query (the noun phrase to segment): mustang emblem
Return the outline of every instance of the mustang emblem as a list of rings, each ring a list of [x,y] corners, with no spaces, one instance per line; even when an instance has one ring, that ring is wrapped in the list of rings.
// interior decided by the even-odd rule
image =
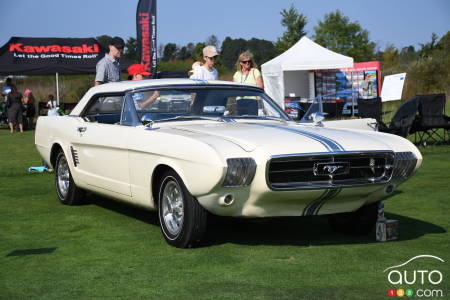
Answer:
[[[332,174],[336,171],[341,168],[343,168],[343,166],[339,165],[340,166],[330,165],[326,165],[322,168],[325,170],[330,174]]]
[[[314,175],[319,176],[325,176],[349,174],[349,168],[350,167],[348,162],[329,162],[327,163],[316,163],[315,162],[313,171]]]

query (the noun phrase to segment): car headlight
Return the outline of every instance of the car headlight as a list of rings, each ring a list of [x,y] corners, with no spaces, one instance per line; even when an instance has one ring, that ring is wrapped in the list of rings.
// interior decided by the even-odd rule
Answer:
[[[400,180],[405,180],[409,178],[412,174],[416,166],[417,162],[417,158],[414,153],[410,152],[396,152],[395,155],[392,178],[395,180],[395,179]]]
[[[223,185],[225,187],[236,187],[245,186],[249,185],[252,181],[254,177],[256,170],[256,164],[253,158],[232,158],[227,160],[227,173]]]

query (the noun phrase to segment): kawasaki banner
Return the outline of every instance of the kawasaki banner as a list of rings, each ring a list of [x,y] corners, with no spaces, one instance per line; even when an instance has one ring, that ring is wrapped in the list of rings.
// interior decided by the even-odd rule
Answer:
[[[107,50],[101,47],[95,38],[42,38],[12,37],[4,46],[0,48],[0,74],[40,75],[45,74],[72,74],[95,73],[96,64],[105,54]]]
[[[156,75],[157,52],[156,29],[156,0],[139,0],[136,16],[137,36],[137,51],[139,55],[141,64],[144,66],[145,71],[150,72],[153,79]]]

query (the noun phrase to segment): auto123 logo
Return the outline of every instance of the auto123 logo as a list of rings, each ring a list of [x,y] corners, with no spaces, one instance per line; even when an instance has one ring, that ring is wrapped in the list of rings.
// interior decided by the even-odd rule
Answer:
[[[399,297],[418,297],[431,298],[444,297],[444,292],[439,286],[444,280],[444,275],[440,270],[433,268],[430,269],[421,267],[419,268],[415,268],[412,262],[419,259],[424,259],[426,258],[436,260],[442,263],[446,262],[437,256],[429,255],[418,255],[399,265],[392,266],[385,269],[382,273],[385,273],[390,284],[394,285],[394,288],[390,288],[388,291],[388,295],[392,297],[398,296]],[[409,288],[410,285],[420,286],[420,288],[416,289]],[[410,264],[407,269],[407,264]]]

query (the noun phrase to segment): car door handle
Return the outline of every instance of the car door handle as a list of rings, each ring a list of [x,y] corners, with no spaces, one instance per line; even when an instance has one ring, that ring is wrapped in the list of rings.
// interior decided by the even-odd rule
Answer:
[[[84,132],[88,129],[85,127],[79,127],[77,128],[80,133]]]

